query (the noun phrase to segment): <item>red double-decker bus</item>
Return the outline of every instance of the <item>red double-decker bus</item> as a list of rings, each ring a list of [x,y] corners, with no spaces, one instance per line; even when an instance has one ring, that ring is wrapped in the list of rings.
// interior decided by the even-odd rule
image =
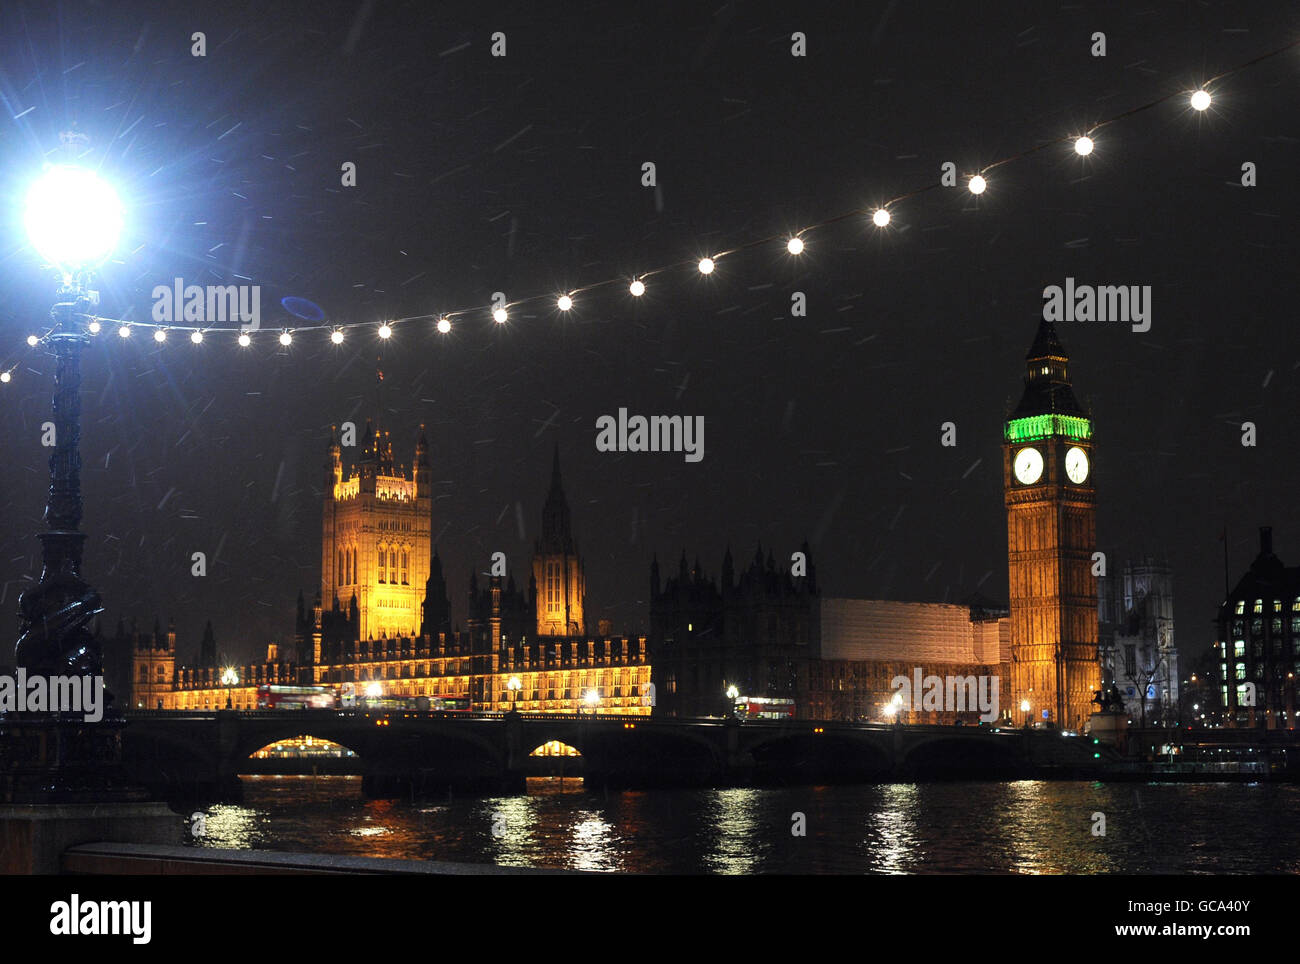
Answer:
[[[333,687],[317,686],[262,684],[257,689],[257,709],[333,709],[337,704],[337,698]]]
[[[795,715],[795,701],[787,698],[774,698],[739,696],[734,704],[736,718],[741,720],[766,719],[776,720],[793,719]]]

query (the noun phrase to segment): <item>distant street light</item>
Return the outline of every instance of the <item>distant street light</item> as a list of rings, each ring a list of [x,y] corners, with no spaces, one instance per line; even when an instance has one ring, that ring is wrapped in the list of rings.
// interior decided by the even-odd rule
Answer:
[[[223,671],[221,678],[221,683],[227,687],[228,693],[226,709],[233,709],[232,698],[231,694],[233,686],[239,684],[239,677],[234,667],[226,667]]]
[[[522,680],[516,675],[510,677],[507,683],[507,687],[511,694],[511,711],[517,711],[517,704],[518,694],[522,687]]]
[[[1025,727],[1028,728],[1030,724],[1030,715],[1032,708],[1030,701],[1026,698],[1021,700],[1020,709],[1025,715]]]
[[[586,691],[584,698],[584,702],[591,712],[595,712],[600,701],[599,691],[593,688]]]

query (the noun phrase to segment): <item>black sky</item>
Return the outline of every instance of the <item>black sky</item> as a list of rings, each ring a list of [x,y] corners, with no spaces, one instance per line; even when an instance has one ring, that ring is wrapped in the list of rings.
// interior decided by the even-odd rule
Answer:
[[[1153,328],[1062,323],[1077,393],[1095,411],[1099,546],[1113,560],[1154,552],[1175,565],[1179,648],[1200,649],[1223,590],[1221,529],[1227,521],[1233,576],[1254,557],[1257,524],[1273,524],[1279,556],[1299,560],[1295,215],[1298,197],[1300,48],[1223,80],[1205,116],[1176,99],[1104,129],[1086,163],[1061,146],[996,170],[978,202],[962,189],[932,191],[899,206],[885,234],[856,218],[813,234],[797,262],[776,243],[724,260],[710,279],[683,269],[655,278],[639,302],[617,287],[583,298],[569,316],[535,303],[494,327],[487,300],[561,291],[786,232],[932,183],[946,159],[968,171],[1179,90],[1300,37],[1293,3],[827,4],[613,4],[54,4],[11,0],[0,12],[0,364],[22,363],[0,393],[0,578],[6,612],[38,568],[51,364],[23,341],[46,317],[53,283],[21,232],[21,195],[73,124],[128,206],[128,235],[101,278],[105,314],[147,319],[155,284],[260,283],[264,328],[290,322],[278,299],[310,297],[337,322],[364,322],[483,305],[444,339],[425,324],[402,326],[383,352],[383,396],[374,388],[378,340],[359,330],[339,349],[314,332],[282,350],[268,334],[241,352],[228,334],[201,345],[105,337],[85,356],[86,575],[106,596],[109,620],[175,615],[187,660],[211,617],[221,646],[241,661],[291,631],[295,595],[318,583],[320,499],[327,426],[378,411],[408,463],[419,421],[428,423],[437,493],[433,524],[459,619],[469,574],[500,549],[522,575],[537,529],[556,440],[587,573],[590,611],[624,631],[644,629],[650,554],[673,565],[684,547],[715,572],[726,544],[747,560],[758,541],[784,559],[808,537],[827,594],[955,602],[974,591],[1007,597],[999,424],[1015,399],[1047,284],[1151,284]],[[706,458],[596,452],[595,420],[618,411],[705,416]],[[657,164],[660,195],[639,185],[644,161]],[[205,580],[190,577],[192,551],[214,561]],[[794,290],[807,292],[808,318],[789,317]],[[958,424],[957,449],[939,446],[942,422]],[[1242,162],[1258,165],[1259,187],[1240,187]],[[1089,56],[1092,32],[1107,33],[1108,57]],[[1241,447],[1242,421],[1257,422],[1258,447]],[[808,57],[791,57],[791,32],[807,34]],[[339,186],[343,162],[357,163],[357,187]],[[490,57],[492,32],[506,33],[507,57]],[[207,57],[189,54],[195,30],[207,33]]]

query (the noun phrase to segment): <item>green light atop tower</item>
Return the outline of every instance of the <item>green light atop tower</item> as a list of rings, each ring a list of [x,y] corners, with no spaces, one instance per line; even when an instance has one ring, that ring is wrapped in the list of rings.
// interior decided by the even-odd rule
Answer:
[[[1055,414],[1044,414],[1010,419],[1005,425],[1005,438],[1010,441],[1019,442],[1045,439],[1051,437],[1061,437],[1082,441],[1091,439],[1091,427],[1090,420],[1084,417]]]

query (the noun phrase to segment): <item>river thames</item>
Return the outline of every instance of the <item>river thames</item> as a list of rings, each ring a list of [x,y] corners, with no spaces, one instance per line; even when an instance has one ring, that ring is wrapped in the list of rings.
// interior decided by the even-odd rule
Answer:
[[[423,801],[367,800],[361,794],[360,777],[245,776],[243,804],[211,806],[200,845],[592,871],[725,874],[783,873],[1230,874],[1295,874],[1300,872],[1300,787],[1287,784],[1159,784],[1031,781],[898,784],[749,789],[666,790],[587,793],[578,779],[530,778],[527,795]],[[1093,832],[1103,815],[1105,836]]]

